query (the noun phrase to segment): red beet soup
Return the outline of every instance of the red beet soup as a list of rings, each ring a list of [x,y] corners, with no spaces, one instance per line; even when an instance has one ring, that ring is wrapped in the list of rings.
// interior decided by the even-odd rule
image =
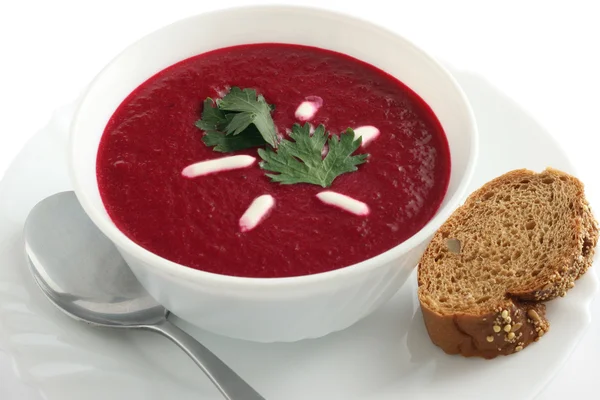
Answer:
[[[401,243],[419,231],[436,213],[447,190],[450,174],[450,153],[444,132],[434,113],[421,98],[395,78],[368,64],[340,53],[307,46],[269,43],[237,46],[216,50],[187,59],[160,72],[143,83],[124,100],[107,124],[98,150],[97,176],[101,197],[111,219],[122,232],[139,245],[160,256],[191,268],[232,276],[269,278],[308,275],[345,267],[378,255]],[[367,159],[355,171],[340,174],[327,189],[315,184],[301,183],[285,185],[272,181],[261,166],[256,147],[229,153],[216,152],[203,141],[204,131],[194,124],[201,118],[205,98],[221,98],[231,87],[252,88],[274,107],[271,115],[278,134],[285,137],[295,123],[304,124],[297,115],[300,105],[308,100],[313,115],[309,122],[314,128],[322,123],[331,135],[339,135],[347,129],[363,127],[380,134],[357,149],[353,155],[368,154]],[[251,155],[257,160],[250,166],[189,178],[181,172],[192,163],[236,155]],[[273,197],[274,205],[252,230],[240,230],[240,220],[256,198],[265,194]],[[325,190],[342,194],[369,207],[369,215],[359,215],[325,202],[316,195]]]

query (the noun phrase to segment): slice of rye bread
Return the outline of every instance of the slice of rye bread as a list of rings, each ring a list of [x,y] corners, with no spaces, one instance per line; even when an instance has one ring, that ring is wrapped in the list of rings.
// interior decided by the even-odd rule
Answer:
[[[432,342],[449,354],[460,354],[467,357],[477,356],[489,359],[518,352],[541,337],[549,328],[543,302],[564,295],[590,266],[598,239],[598,225],[585,198],[583,185],[578,179],[558,170],[549,168],[540,173],[522,169],[509,172],[489,182],[469,196],[466,200],[437,231],[421,259],[418,268],[418,296],[427,330]]]

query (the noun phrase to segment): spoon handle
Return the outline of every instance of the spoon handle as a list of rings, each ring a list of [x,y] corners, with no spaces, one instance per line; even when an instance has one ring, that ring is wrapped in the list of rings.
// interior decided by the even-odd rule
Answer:
[[[227,400],[266,400],[260,395],[253,388],[208,349],[191,336],[167,320],[147,327],[149,330],[163,334],[182,349],[203,371]]]

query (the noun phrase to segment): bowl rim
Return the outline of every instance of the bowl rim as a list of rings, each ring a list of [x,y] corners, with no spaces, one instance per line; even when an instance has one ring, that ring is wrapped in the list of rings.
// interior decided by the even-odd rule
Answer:
[[[255,288],[286,288],[291,286],[312,284],[318,282],[325,282],[366,273],[390,262],[413,250],[437,231],[463,199],[473,178],[479,150],[479,135],[476,121],[472,107],[465,93],[451,73],[433,56],[407,38],[398,33],[366,19],[347,13],[319,7],[294,5],[274,5],[252,5],[228,7],[196,14],[181,18],[149,32],[131,43],[113,57],[111,61],[102,68],[82,93],[70,126],[68,152],[68,170],[75,194],[84,210],[97,227],[118,247],[133,255],[152,268],[171,276],[175,276],[186,280],[221,286],[225,284],[239,288],[251,286]],[[447,204],[440,206],[435,215],[419,230],[406,240],[382,253],[354,264],[328,271],[307,275],[268,278],[246,277],[220,274],[191,268],[164,258],[146,249],[132,240],[109,219],[93,207],[85,191],[81,189],[74,169],[76,129],[81,111],[90,91],[102,78],[106,70],[132,48],[152,35],[157,33],[173,25],[200,17],[237,12],[275,9],[319,12],[344,19],[357,24],[368,25],[373,29],[388,34],[402,41],[413,50],[432,63],[453,87],[467,114],[471,144],[465,171],[453,195],[449,199],[445,193],[443,200],[447,200]]]

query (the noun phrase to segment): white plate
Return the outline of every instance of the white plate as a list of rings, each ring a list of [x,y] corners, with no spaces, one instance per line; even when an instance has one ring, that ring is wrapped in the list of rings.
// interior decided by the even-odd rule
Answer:
[[[590,304],[599,288],[594,266],[562,300],[547,303],[551,330],[542,340],[520,353],[490,361],[446,355],[429,342],[417,304],[415,275],[392,300],[372,315],[347,330],[319,339],[290,344],[257,344],[227,339],[206,333],[179,321],[175,321],[213,350],[269,399],[303,400],[332,399],[348,400],[359,399],[437,398],[444,397],[498,399],[532,398],[549,382],[574,349],[591,321]],[[150,333],[114,331],[88,327],[63,315],[44,299],[27,272],[20,230],[28,211],[45,196],[70,188],[65,167],[66,131],[73,107],[62,110],[24,149],[7,172],[0,187],[0,347],[7,349],[21,378],[36,387],[47,400],[85,400],[221,399],[202,374],[183,354],[167,341]],[[481,156],[472,189],[509,170],[524,167],[540,171],[549,165],[575,174],[566,156],[548,134],[514,103],[476,75],[452,70],[472,102],[481,132]]]

